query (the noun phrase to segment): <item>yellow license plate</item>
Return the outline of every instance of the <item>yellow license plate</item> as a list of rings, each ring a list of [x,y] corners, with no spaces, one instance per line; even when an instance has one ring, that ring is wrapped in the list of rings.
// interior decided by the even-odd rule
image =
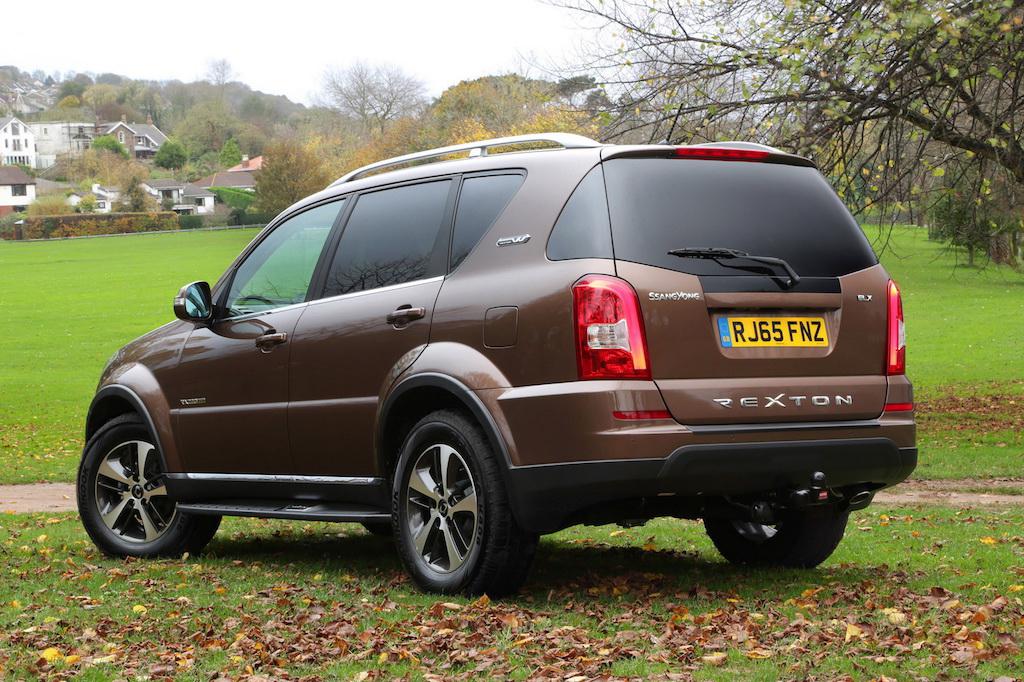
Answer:
[[[818,316],[800,317],[788,317],[727,316],[718,318],[718,328],[721,345],[725,348],[742,347],[827,347],[829,343],[826,325],[823,317]]]

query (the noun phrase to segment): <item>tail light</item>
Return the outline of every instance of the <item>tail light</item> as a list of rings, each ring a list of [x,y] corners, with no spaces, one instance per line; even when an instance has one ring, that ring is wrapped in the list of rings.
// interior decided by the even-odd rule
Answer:
[[[900,292],[898,286],[891,279],[888,283],[888,317],[887,340],[886,367],[887,375],[900,375],[905,374],[906,364],[906,342],[904,317]]]
[[[608,276],[587,275],[573,286],[574,309],[576,328],[577,359],[580,379],[651,379],[645,335],[637,295],[630,285],[621,279]]]

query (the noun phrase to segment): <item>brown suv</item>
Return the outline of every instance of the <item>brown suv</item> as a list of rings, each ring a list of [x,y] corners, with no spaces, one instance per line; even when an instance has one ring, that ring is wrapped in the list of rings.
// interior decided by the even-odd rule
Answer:
[[[638,524],[656,516],[702,519],[713,542],[729,561],[812,568],[830,556],[843,535],[849,512],[867,506],[877,490],[907,478],[917,460],[911,386],[905,375],[905,344],[900,295],[852,217],[809,160],[746,142],[688,146],[612,146],[568,134],[494,139],[400,157],[359,169],[288,209],[255,238],[212,289],[203,281],[184,286],[173,304],[178,319],[120,349],[105,368],[88,416],[77,494],[83,523],[98,547],[115,555],[150,556],[197,552],[212,538],[222,515],[356,522],[376,533],[392,533],[404,564],[421,588],[445,592],[508,594],[524,581],[540,535],[576,524]]]

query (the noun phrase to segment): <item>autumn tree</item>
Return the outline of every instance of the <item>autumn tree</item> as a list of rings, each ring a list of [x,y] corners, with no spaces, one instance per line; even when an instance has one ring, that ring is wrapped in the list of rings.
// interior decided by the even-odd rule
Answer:
[[[156,201],[145,189],[142,185],[143,178],[133,174],[122,189],[119,201],[117,205],[117,210],[125,212],[145,212],[154,210],[156,207]]]
[[[583,68],[598,73],[610,97],[606,113],[609,139],[673,143],[732,138],[760,141],[812,156],[855,208],[900,208],[903,201],[918,198],[929,187],[928,176],[952,161],[986,162],[986,173],[1003,173],[1019,184],[1024,183],[1024,147],[1020,136],[1024,118],[1024,10],[1016,0],[714,0],[700,3],[679,3],[668,0],[571,0],[567,4],[603,22],[611,34]]]
[[[384,132],[387,126],[395,120],[418,113],[426,103],[424,83],[392,65],[372,65],[362,62],[357,62],[348,68],[328,70],[324,75],[322,98],[327,106],[358,121],[366,132]]]
[[[264,161],[261,171],[256,177],[256,205],[259,210],[269,214],[276,214],[296,201],[322,189],[327,185],[330,179],[318,155],[295,140],[279,140],[268,144],[264,151]]]

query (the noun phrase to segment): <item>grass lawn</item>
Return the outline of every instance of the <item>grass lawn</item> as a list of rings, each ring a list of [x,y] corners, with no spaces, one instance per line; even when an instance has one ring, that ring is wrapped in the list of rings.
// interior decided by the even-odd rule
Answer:
[[[85,412],[103,363],[121,344],[171,319],[171,300],[179,285],[200,278],[215,279],[253,236],[252,230],[119,237],[35,243],[0,243],[0,318],[4,323],[0,349],[0,482],[65,481],[73,479],[79,453]],[[953,267],[954,258],[939,245],[926,241],[923,229],[895,228],[883,260],[903,289],[908,324],[909,370],[922,411],[920,477],[1021,476],[1024,462],[1024,276],[1007,268],[970,269]],[[984,401],[984,414],[978,414],[976,400]],[[886,239],[870,227],[869,236]]]
[[[938,507],[863,511],[854,515],[839,551],[818,571],[764,570],[731,567],[718,557],[699,523],[662,520],[629,531],[608,527],[571,529],[543,540],[530,582],[521,597],[505,602],[422,595],[405,579],[389,542],[352,526],[227,519],[206,555],[181,560],[125,561],[106,559],[92,547],[74,515],[0,515],[0,550],[5,578],[0,582],[0,675],[10,679],[80,675],[85,680],[148,676],[201,680],[257,674],[273,676],[316,674],[325,679],[438,675],[503,678],[688,674],[697,679],[868,678],[926,679],[1024,677],[1024,535],[1024,507],[967,511]]]

